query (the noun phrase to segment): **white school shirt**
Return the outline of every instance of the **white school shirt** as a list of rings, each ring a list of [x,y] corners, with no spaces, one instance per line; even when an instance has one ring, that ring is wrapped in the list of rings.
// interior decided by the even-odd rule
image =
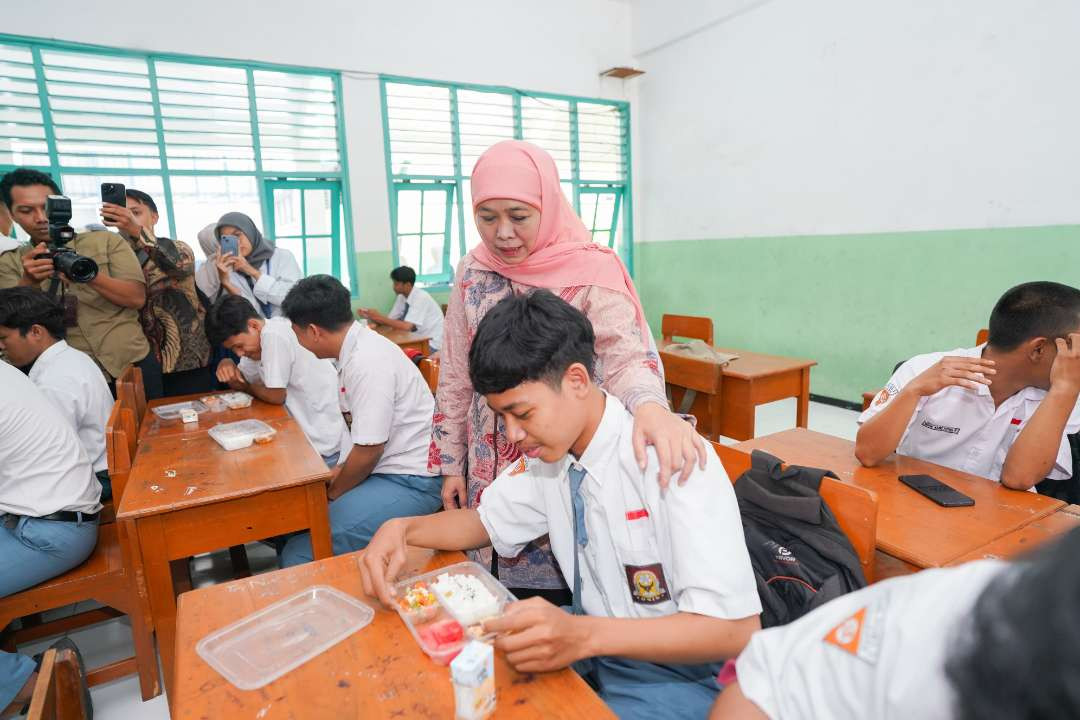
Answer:
[[[391,319],[404,321],[412,324],[417,328],[416,332],[430,338],[429,344],[432,352],[438,351],[442,344],[444,317],[441,307],[427,292],[414,286],[409,296],[397,295],[389,316]]]
[[[963,624],[986,585],[1009,566],[998,560],[982,560],[952,568],[927,570],[912,575],[887,580],[833,600],[790,624],[756,632],[737,660],[736,669],[740,690],[772,720],[844,720],[851,718],[942,720],[953,717],[954,695],[943,668],[961,633],[980,632]]]
[[[300,345],[289,321],[283,317],[275,317],[265,322],[260,333],[261,359],[241,358],[238,367],[249,383],[259,379],[269,389],[286,389],[285,407],[297,421],[314,448],[322,457],[337,454],[349,434],[338,404],[338,375],[330,360],[321,360]]]
[[[0,512],[39,517],[63,510],[91,513],[99,511],[101,487],[78,437],[67,420],[45,395],[27,376],[9,364],[0,362],[0,385],[3,389],[3,398],[0,402]]]
[[[980,384],[976,390],[951,385],[930,396],[920,398],[906,430],[896,450],[898,454],[917,458],[1000,482],[1002,468],[1010,448],[1046,395],[1046,391],[1028,386],[1007,399],[996,409],[988,387]],[[916,356],[899,367],[884,388],[857,421],[862,424],[880,412],[914,378],[946,356],[981,357],[984,346]],[[1051,479],[1068,479],[1072,473],[1071,449],[1066,435],[1080,431],[1080,404],[1072,410],[1059,444],[1055,464],[1047,477]]]
[[[100,369],[87,354],[68,345],[65,340],[60,340],[42,352],[34,363],[29,373],[29,379],[36,384],[67,420],[76,433],[95,471],[100,472],[108,469],[106,447],[105,430],[114,402],[107,383]]]
[[[254,286],[249,286],[247,276],[232,270],[229,281],[263,318],[276,317],[281,316],[281,305],[288,292],[303,275],[294,255],[288,249],[277,247],[269,260],[265,261],[259,269],[261,276]],[[196,270],[196,283],[200,290],[212,301],[216,300],[222,291],[217,268],[213,262],[206,260]],[[270,311],[267,315],[264,303],[269,306]]]
[[[606,409],[593,437],[577,463],[569,456],[554,464],[523,457],[509,467],[482,494],[477,511],[498,555],[515,557],[527,543],[546,534],[566,582],[572,589],[575,552],[568,469],[575,463],[588,472],[581,485],[588,542],[579,555],[583,607],[588,615],[630,618],[649,618],[685,612],[725,619],[739,619],[760,614],[761,608],[734,491],[723,467],[710,445],[705,471],[696,466],[685,485],[673,484],[662,494],[657,479],[659,464],[651,447],[646,471],[641,472],[635,459],[632,442],[633,417],[616,397],[605,394]]]
[[[348,331],[336,363],[342,396],[341,407],[352,414],[350,437],[340,450],[343,462],[353,445],[384,445],[382,454],[371,474],[399,474],[431,477],[437,474],[428,471],[428,457],[431,440],[434,399],[419,370],[398,346],[381,335],[355,322]]]

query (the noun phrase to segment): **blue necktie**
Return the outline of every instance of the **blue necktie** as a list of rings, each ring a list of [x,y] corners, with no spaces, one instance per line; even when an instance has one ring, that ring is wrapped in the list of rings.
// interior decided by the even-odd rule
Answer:
[[[573,514],[574,550],[575,554],[574,565],[574,580],[572,610],[575,615],[584,615],[581,598],[581,578],[579,566],[579,560],[580,550],[587,545],[588,539],[584,516],[584,502],[581,492],[581,484],[587,472],[579,466],[572,465],[569,470],[570,489]]]

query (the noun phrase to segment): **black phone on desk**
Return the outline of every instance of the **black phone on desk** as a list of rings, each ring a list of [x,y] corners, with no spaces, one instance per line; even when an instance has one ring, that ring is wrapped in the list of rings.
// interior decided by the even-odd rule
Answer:
[[[975,503],[973,499],[928,475],[903,475],[898,478],[904,484],[943,507],[960,507],[973,506]]]
[[[101,197],[102,203],[107,203],[117,205],[122,207],[126,207],[126,188],[124,184],[120,183],[107,183],[101,183]]]

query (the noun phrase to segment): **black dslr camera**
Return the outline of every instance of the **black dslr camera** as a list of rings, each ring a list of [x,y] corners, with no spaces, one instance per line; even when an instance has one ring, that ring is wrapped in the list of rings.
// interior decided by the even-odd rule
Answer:
[[[49,252],[36,257],[53,259],[55,273],[61,273],[74,283],[87,283],[93,280],[98,273],[98,266],[93,259],[80,255],[67,246],[75,237],[75,230],[68,224],[72,216],[71,202],[68,197],[60,195],[50,195],[46,202],[46,213],[48,218],[50,239],[48,245]]]

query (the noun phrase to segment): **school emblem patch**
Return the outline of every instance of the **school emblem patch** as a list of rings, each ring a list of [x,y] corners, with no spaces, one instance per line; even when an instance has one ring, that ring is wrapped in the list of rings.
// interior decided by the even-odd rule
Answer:
[[[871,664],[875,664],[878,658],[883,638],[885,620],[884,603],[878,603],[860,609],[831,629],[823,638],[824,642]]]
[[[510,476],[516,476],[522,474],[527,471],[528,467],[527,457],[521,456],[509,473]]]
[[[647,565],[641,566],[624,565],[629,588],[634,602],[649,605],[656,604],[670,600],[670,594],[661,563]]]

